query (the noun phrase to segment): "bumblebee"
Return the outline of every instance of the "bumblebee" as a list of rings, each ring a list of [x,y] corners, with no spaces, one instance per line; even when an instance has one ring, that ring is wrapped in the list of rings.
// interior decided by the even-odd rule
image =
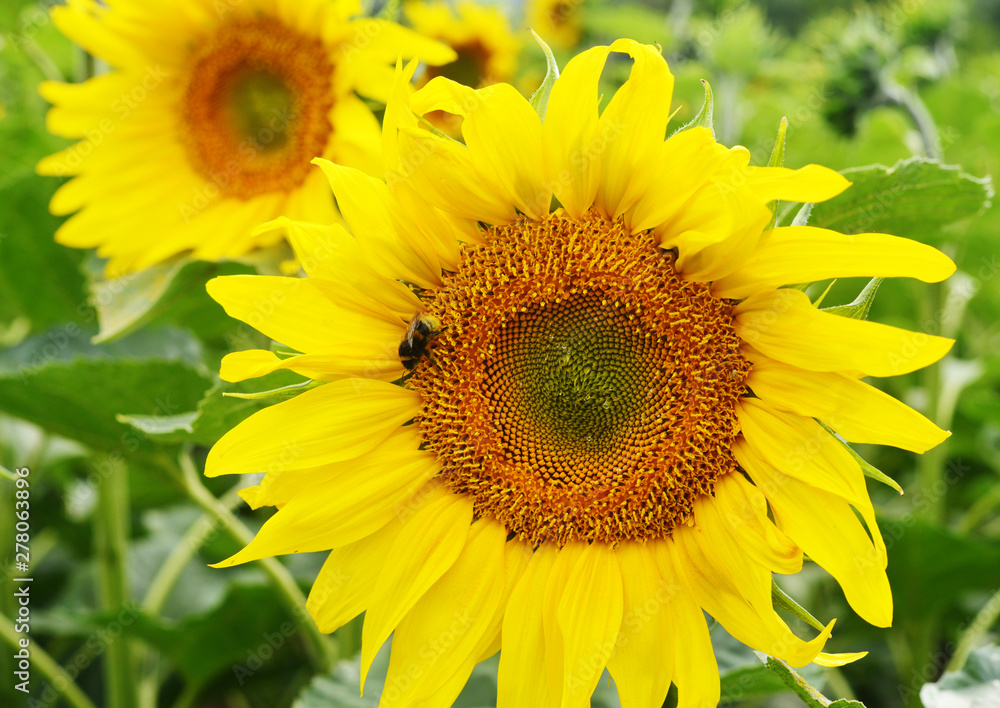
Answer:
[[[398,347],[398,354],[401,362],[406,369],[412,372],[419,363],[422,358],[426,355],[431,362],[436,364],[429,352],[428,348],[433,339],[441,333],[440,322],[436,317],[418,312],[411,320],[403,340]]]

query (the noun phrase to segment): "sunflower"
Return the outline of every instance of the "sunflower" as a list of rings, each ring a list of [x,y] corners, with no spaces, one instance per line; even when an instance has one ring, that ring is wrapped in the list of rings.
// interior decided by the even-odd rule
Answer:
[[[498,706],[585,706],[606,666],[626,708],[658,708],[674,682],[681,707],[715,705],[721,688],[703,609],[743,643],[796,665],[841,663],[861,656],[823,654],[834,621],[809,640],[796,636],[772,606],[772,573],[798,573],[805,554],[835,577],[854,611],[873,625],[889,626],[893,614],[885,554],[861,467],[833,430],[849,442],[887,444],[922,453],[949,434],[859,378],[907,373],[942,358],[952,341],[821,311],[794,284],[841,276],[906,276],[937,282],[955,270],[949,258],[924,244],[882,234],[845,235],[807,226],[770,228],[772,200],[814,202],[834,197],[850,184],[831,169],[750,167],[747,149],[721,147],[706,128],[685,129],[665,140],[674,78],[655,48],[623,39],[575,56],[552,87],[544,119],[508,84],[475,90],[440,77],[408,98],[402,68],[383,125],[386,182],[352,169],[320,161],[353,234],[338,226],[284,223],[308,278],[236,276],[213,279],[208,290],[228,311],[299,354],[258,350],[229,354],[221,375],[232,382],[287,368],[324,384],[253,415],[224,436],[209,453],[206,474],[264,472],[263,481],[244,494],[250,505],[279,507],[251,543],[221,566],[287,553],[330,550],[307,605],[322,631],[332,631],[364,611],[362,671],[394,631],[382,706],[449,706],[477,663],[501,649]],[[599,113],[598,80],[611,51],[632,56],[631,76]],[[421,128],[419,116],[435,109],[463,115],[464,145]]]
[[[447,2],[411,2],[404,5],[404,14],[415,30],[424,36],[438,40],[448,45],[455,51],[457,58],[449,63],[426,69],[417,84],[422,86],[438,76],[443,76],[475,89],[510,80],[517,68],[517,57],[521,44],[513,34],[507,16],[496,6],[481,5],[470,0],[454,4]],[[425,117],[433,125],[453,137],[460,136],[461,117],[434,110]]]
[[[452,48],[458,56],[454,61],[434,67],[429,67],[425,73],[424,83],[438,76],[443,76],[468,86],[477,88],[509,80],[516,70],[520,43],[514,36],[508,19],[498,6],[479,4],[470,0],[454,3],[445,2],[409,2],[404,7],[404,14],[414,29],[422,35],[443,42]]]
[[[327,222],[335,220],[334,204],[321,172],[309,164],[318,155],[377,175],[382,173],[378,121],[356,92],[383,103],[392,88],[392,63],[400,54],[437,64],[453,60],[452,50],[394,24],[371,18],[350,19],[360,12],[360,2],[316,0],[288,3],[272,0],[229,1],[191,0],[175,3],[123,0],[105,5],[89,0],[78,0],[52,10],[53,20],[65,35],[113,69],[82,84],[44,82],[39,90],[52,104],[47,128],[57,135],[83,140],[38,164],[41,175],[74,176],[54,194],[50,207],[57,216],[80,211],[57,231],[56,240],[70,247],[97,248],[111,277],[147,267],[185,251],[206,260],[238,256],[275,241],[275,234],[250,235],[251,227],[283,214],[298,219]]]
[[[531,28],[547,42],[560,49],[569,50],[579,42],[581,34],[581,6],[584,0],[528,0],[526,7],[526,25]]]

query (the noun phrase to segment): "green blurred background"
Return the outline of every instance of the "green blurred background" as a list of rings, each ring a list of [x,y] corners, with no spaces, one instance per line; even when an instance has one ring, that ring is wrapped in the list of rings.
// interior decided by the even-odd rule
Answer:
[[[313,553],[219,571],[206,567],[236,551],[270,512],[250,512],[233,490],[253,482],[201,478],[205,451],[220,434],[267,402],[222,397],[216,369],[224,353],[269,343],[231,320],[203,292],[203,282],[216,273],[253,272],[261,263],[181,264],[122,286],[99,282],[100,265],[91,254],[56,246],[47,203],[60,181],[34,175],[36,161],[69,143],[45,133],[45,104],[35,89],[43,79],[77,80],[89,63],[51,24],[44,3],[0,0],[0,462],[6,470],[30,468],[33,672],[31,702],[13,690],[14,650],[0,650],[0,705],[270,707],[375,706],[380,676],[370,679],[365,699],[357,697],[357,621],[323,642],[308,630],[309,620],[297,609],[324,557]],[[812,566],[781,584],[821,621],[840,618],[828,651],[870,651],[868,658],[840,669],[806,669],[807,679],[832,698],[855,698],[870,706],[952,706],[1000,706],[1000,651],[995,647],[1000,595],[1000,210],[988,205],[1000,161],[1000,1],[804,2],[736,2],[612,3],[586,0],[574,8],[584,29],[577,49],[625,36],[661,45],[675,75],[676,126],[691,119],[703,103],[702,78],[714,87],[716,132],[721,142],[748,146],[757,165],[768,162],[780,118],[788,117],[785,166],[819,163],[839,169],[884,165],[852,174],[857,187],[813,213],[811,223],[852,231],[885,231],[924,241],[949,253],[961,271],[941,286],[902,281],[883,283],[871,309],[871,319],[958,339],[950,356],[933,369],[883,382],[886,389],[955,433],[944,445],[923,456],[861,445],[858,451],[907,492],[869,482],[889,551],[889,573],[896,604],[893,628],[873,629],[854,616],[833,580]],[[726,705],[802,706],[802,702],[748,650],[715,628]],[[14,614],[14,482],[0,478],[0,609],[6,642]],[[478,668],[458,705],[494,705],[496,661]],[[545,72],[542,52],[525,38],[516,85],[529,92]],[[842,279],[831,288],[824,305],[849,303],[866,283]],[[628,76],[629,62],[615,62],[605,71],[605,97]],[[77,692],[52,688],[56,664],[76,680]],[[283,373],[245,389],[262,390],[295,383],[296,377]],[[618,706],[613,690],[601,683],[594,705]],[[929,688],[947,669],[959,671],[974,648],[965,670]],[[517,28],[523,8],[505,5]],[[51,658],[52,670],[43,670],[39,647]]]

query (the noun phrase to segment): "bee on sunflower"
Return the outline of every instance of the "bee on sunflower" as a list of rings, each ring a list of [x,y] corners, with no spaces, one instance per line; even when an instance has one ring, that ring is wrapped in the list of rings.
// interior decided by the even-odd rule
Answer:
[[[175,3],[125,0],[104,5],[93,0],[76,0],[52,9],[52,19],[65,35],[112,69],[79,85],[48,81],[39,86],[43,96],[53,104],[46,122],[51,133],[81,141],[39,162],[40,174],[74,177],[56,192],[49,208],[57,215],[76,213],[57,230],[56,240],[70,247],[93,248],[107,260],[107,276],[115,277],[151,266],[186,251],[205,261],[237,256],[277,242],[281,235],[251,232],[253,226],[281,215],[309,221],[332,222],[338,215],[322,174],[309,163],[317,155],[379,176],[382,170],[377,119],[361,96],[384,103],[390,93],[396,57],[418,57],[432,65],[453,61],[453,50],[388,21],[360,17],[361,4],[352,0],[306,0],[302,2],[185,0]]]
[[[721,685],[703,610],[746,645],[799,666],[814,662],[835,666],[862,656],[823,653],[835,621],[807,640],[795,635],[772,606],[772,575],[798,573],[805,553],[838,581],[852,609],[881,628],[893,621],[886,555],[861,467],[840,438],[924,452],[949,435],[921,415],[859,379],[908,373],[939,360],[952,341],[818,310],[795,284],[847,276],[914,277],[930,283],[949,277],[955,265],[935,248],[884,234],[845,235],[809,226],[771,227],[771,201],[817,202],[833,198],[850,183],[826,167],[751,167],[746,149],[724,147],[702,126],[666,135],[674,78],[656,48],[622,39],[572,58],[545,100],[527,101],[506,83],[476,90],[439,77],[409,97],[410,66],[398,74],[383,126],[386,180],[320,160],[350,228],[283,222],[308,278],[233,276],[210,281],[209,292],[229,313],[300,353],[288,357],[262,350],[231,353],[223,360],[222,378],[235,382],[284,368],[327,383],[253,415],[223,437],[208,454],[206,474],[267,473],[244,497],[254,507],[279,507],[251,543],[220,566],[294,552],[331,550],[309,597],[309,609],[322,631],[333,631],[364,611],[362,673],[391,633],[394,639],[382,706],[450,706],[477,663],[500,651],[498,707],[585,706],[606,666],[626,708],[657,708],[674,683],[681,708],[717,704]],[[631,76],[599,112],[598,81],[611,52],[632,57]],[[437,109],[462,116],[463,145],[425,129],[419,117]],[[435,324],[416,361],[404,344],[414,321]],[[446,634],[455,639],[426,652],[427,643]]]

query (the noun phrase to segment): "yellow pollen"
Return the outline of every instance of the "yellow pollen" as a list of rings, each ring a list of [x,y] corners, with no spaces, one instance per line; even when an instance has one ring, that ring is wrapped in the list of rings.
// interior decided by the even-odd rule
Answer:
[[[192,57],[184,100],[184,139],[191,163],[198,173],[215,184],[224,195],[246,200],[264,193],[289,192],[300,186],[309,172],[311,158],[322,155],[333,130],[329,115],[332,107],[332,65],[322,41],[301,34],[270,18],[228,22],[203,44]]]
[[[444,483],[473,499],[477,514],[496,518],[512,533],[531,543],[662,538],[688,519],[695,499],[712,493],[716,478],[737,469],[730,449],[738,430],[735,405],[751,365],[739,354],[740,341],[733,328],[731,302],[714,297],[706,284],[685,281],[674,269],[674,254],[660,250],[649,233],[631,235],[622,225],[591,213],[576,221],[558,211],[540,223],[528,221],[487,229],[483,244],[465,246],[461,264],[428,299],[427,313],[440,319],[442,330],[429,347],[434,363],[423,360],[407,383],[422,394],[423,410],[418,417],[426,447],[439,455]]]

